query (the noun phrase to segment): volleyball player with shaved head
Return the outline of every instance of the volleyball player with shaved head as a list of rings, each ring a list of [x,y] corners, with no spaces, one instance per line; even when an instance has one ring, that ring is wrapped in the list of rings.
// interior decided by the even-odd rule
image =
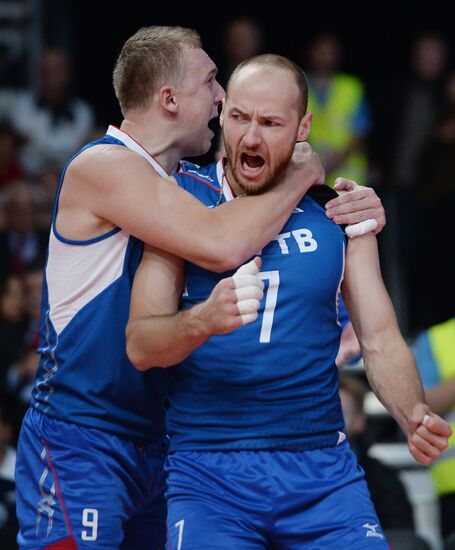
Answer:
[[[335,361],[340,342],[339,299],[342,292],[363,352],[366,371],[372,387],[406,434],[411,455],[421,464],[430,464],[446,447],[451,427],[428,408],[413,357],[399,331],[395,314],[380,274],[376,238],[372,232],[348,241],[342,229],[325,216],[324,205],[334,192],[327,186],[318,186],[308,190],[278,234],[254,258],[232,275],[228,291],[242,299],[237,308],[253,322],[230,324],[229,296],[218,305],[213,297],[226,290],[229,273],[220,275],[161,251],[147,248],[134,282],[127,342],[128,353],[139,370],[149,372],[170,366],[168,426],[170,448],[167,462],[169,547],[181,550],[212,549],[241,550],[323,548],[388,549],[362,473],[346,439],[338,391],[338,373]],[[291,60],[275,55],[263,55],[242,63],[231,76],[221,118],[227,156],[218,163],[201,168],[185,164],[176,176],[179,184],[215,210],[222,204],[240,201],[272,187],[292,156],[295,142],[305,140],[310,132],[312,114],[306,112],[307,88],[305,75]],[[247,300],[244,288],[252,289]]]

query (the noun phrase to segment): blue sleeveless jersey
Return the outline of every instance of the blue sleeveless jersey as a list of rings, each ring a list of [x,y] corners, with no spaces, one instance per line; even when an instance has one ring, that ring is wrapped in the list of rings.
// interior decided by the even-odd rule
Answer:
[[[125,330],[128,319],[132,282],[142,256],[143,242],[117,228],[93,239],[73,242],[58,234],[55,223],[60,193],[67,165],[62,173],[55,203],[46,266],[44,274],[39,352],[41,356],[32,397],[32,406],[37,410],[50,416],[83,426],[104,430],[131,439],[150,440],[164,436],[164,415],[163,402],[167,389],[167,372],[163,369],[154,369],[144,373],[137,371],[127,358]],[[116,137],[107,134],[100,139],[89,144],[76,154],[74,158],[87,148],[100,144],[113,144],[131,147]],[[112,133],[122,136],[122,131],[113,128]]]
[[[338,351],[341,329],[337,316],[339,292],[344,266],[345,237],[340,227],[327,218],[322,207],[309,197],[304,197],[278,236],[263,249],[261,276],[266,284],[258,320],[226,335],[213,336],[178,366],[171,369],[170,406],[168,413],[168,429],[171,440],[171,451],[192,450],[280,449],[297,450],[331,446],[344,439],[342,414],[338,394],[338,373],[334,362]],[[185,163],[176,178],[180,186],[190,192],[209,207],[214,207],[219,197],[223,171],[221,162],[202,168]],[[186,288],[182,301],[185,309],[207,298],[218,281],[233,273],[215,274],[187,262],[186,269]],[[225,184],[223,202],[231,194]]]

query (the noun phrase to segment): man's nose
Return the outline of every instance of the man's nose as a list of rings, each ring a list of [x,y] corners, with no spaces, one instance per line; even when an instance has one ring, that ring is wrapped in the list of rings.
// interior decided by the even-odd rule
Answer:
[[[216,81],[216,88],[214,96],[214,100],[216,105],[220,105],[222,101],[225,96],[225,91],[218,81]]]
[[[259,124],[253,120],[249,124],[243,139],[244,143],[247,147],[257,147],[261,142],[261,130]]]

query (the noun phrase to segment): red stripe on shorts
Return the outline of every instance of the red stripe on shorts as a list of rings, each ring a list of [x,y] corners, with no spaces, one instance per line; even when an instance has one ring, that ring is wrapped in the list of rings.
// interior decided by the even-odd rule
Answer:
[[[63,499],[60,490],[58,478],[56,471],[52,463],[49,449],[47,443],[43,441],[46,451],[48,462],[54,476],[57,492],[58,498],[60,502],[68,530],[71,536],[63,541],[56,543],[60,545],[67,542],[64,541],[74,541],[71,543],[75,546],[66,546],[68,547],[51,545],[45,548],[77,548],[73,533],[70,524],[69,519]]]
[[[51,544],[44,547],[43,546],[43,550],[77,550],[77,545],[75,540],[73,536],[71,536]]]

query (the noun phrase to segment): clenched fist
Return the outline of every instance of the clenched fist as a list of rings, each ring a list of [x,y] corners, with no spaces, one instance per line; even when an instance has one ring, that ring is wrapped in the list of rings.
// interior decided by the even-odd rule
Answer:
[[[245,324],[250,323],[257,319],[260,302],[263,296],[264,284],[258,275],[261,265],[261,259],[258,257],[239,268],[233,276],[219,281],[206,301],[194,307],[194,311],[200,318],[209,334],[225,334]]]

